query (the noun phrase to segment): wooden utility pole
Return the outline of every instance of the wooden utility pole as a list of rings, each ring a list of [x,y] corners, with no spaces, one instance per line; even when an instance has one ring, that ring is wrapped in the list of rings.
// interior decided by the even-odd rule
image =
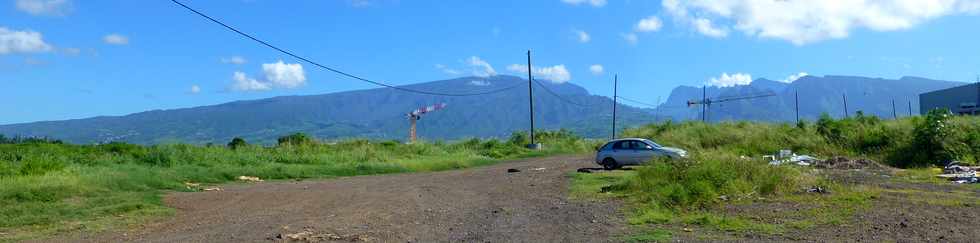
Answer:
[[[908,100],[908,113],[910,117],[913,116],[912,109],[912,104],[911,100]]]
[[[531,52],[532,51],[528,50],[527,55],[528,82],[529,98],[529,108],[530,114],[529,112],[530,128],[530,146],[534,146],[536,144],[535,140],[534,129],[534,116],[533,101],[532,82],[533,82],[531,58]]]
[[[702,102],[703,100],[702,107],[702,122],[706,123],[707,121],[707,106],[709,103],[706,97],[706,86],[703,86],[703,93]]]
[[[801,122],[800,121],[799,104],[798,94],[798,90],[796,90],[795,93],[795,101],[796,119],[797,123]]]
[[[892,100],[893,116],[894,117],[892,118],[897,120],[897,113],[896,108],[895,101],[893,98]]]
[[[614,76],[614,98],[612,118],[612,139],[616,139],[616,122],[617,114],[616,114],[618,103],[618,74],[617,74],[615,75]]]
[[[844,118],[848,118],[849,117],[849,113],[847,107],[846,93],[842,93],[843,100]]]

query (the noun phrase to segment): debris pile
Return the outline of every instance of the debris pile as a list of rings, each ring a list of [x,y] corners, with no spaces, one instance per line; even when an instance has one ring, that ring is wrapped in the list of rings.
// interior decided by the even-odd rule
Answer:
[[[770,161],[770,165],[774,165],[793,164],[803,166],[809,166],[816,162],[820,160],[810,155],[799,155],[794,153],[790,150],[780,150],[777,154],[773,155],[769,155],[763,156],[764,159],[768,159]]]
[[[822,187],[816,186],[813,187],[809,188],[808,187],[805,191],[808,193],[811,193],[826,194],[830,192]]]
[[[823,161],[818,161],[814,164],[816,168],[833,169],[840,169],[842,170],[851,169],[882,168],[884,167],[874,161],[866,159],[851,160],[845,157],[841,156],[837,156]]]
[[[340,235],[332,233],[317,233],[311,228],[307,228],[300,232],[281,234],[276,235],[274,239],[282,240],[296,242],[311,242],[334,241],[364,242],[371,241],[372,239],[366,236],[354,235]]]
[[[973,168],[965,166],[960,165],[959,161],[954,161],[947,163],[943,170],[943,174],[937,175],[937,177],[946,178],[958,184],[967,184],[980,183],[980,174]]]
[[[260,182],[265,181],[258,177],[250,176],[246,176],[242,175],[244,176],[239,176],[237,179],[241,181],[250,182]]]

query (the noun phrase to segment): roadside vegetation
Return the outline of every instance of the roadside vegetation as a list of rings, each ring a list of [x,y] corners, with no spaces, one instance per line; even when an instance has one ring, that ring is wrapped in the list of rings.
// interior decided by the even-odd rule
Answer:
[[[72,145],[55,140],[36,138],[0,138],[0,241],[44,237],[54,233],[89,232],[122,227],[172,213],[172,209],[162,206],[161,195],[167,191],[199,191],[223,183],[236,181],[239,176],[249,176],[269,180],[320,178],[390,173],[436,171],[486,165],[501,160],[564,153],[579,153],[591,151],[595,145],[564,130],[536,133],[536,138],[548,145],[543,150],[535,151],[523,148],[528,143],[526,134],[516,133],[506,140],[469,139],[452,143],[432,142],[403,143],[396,141],[349,140],[327,143],[303,134],[293,134],[279,138],[277,146],[252,145],[237,137],[225,146],[174,144],[147,146],[119,143],[96,145]]]
[[[636,233],[627,237],[627,241],[655,241],[672,239],[672,232],[692,231],[688,227],[730,234],[779,235],[792,230],[803,230],[819,226],[847,224],[855,213],[871,206],[874,200],[884,193],[895,194],[873,186],[840,183],[833,180],[823,171],[801,166],[772,166],[761,157],[785,149],[826,159],[835,156],[870,159],[898,168],[909,168],[898,172],[922,180],[932,180],[937,168],[955,159],[965,164],[976,164],[980,154],[980,119],[973,117],[953,117],[946,112],[936,110],[925,116],[886,121],[859,113],[853,117],[836,120],[824,115],[818,121],[795,124],[777,124],[750,122],[725,122],[714,124],[694,122],[652,124],[624,131],[623,137],[648,138],[665,145],[687,149],[691,158],[684,160],[656,160],[633,170],[573,175],[571,195],[578,198],[624,198],[630,205],[628,223],[635,226]],[[742,210],[760,202],[775,206],[761,210]],[[807,193],[811,188],[819,188],[832,193]],[[967,198],[947,204],[953,205],[965,200],[979,200]],[[697,234],[700,238],[720,234]]]

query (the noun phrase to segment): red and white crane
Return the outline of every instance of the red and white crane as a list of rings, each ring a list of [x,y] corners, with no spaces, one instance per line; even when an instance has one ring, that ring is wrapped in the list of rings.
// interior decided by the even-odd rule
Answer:
[[[416,124],[418,120],[420,120],[422,115],[431,112],[442,109],[446,107],[446,103],[440,103],[425,107],[421,107],[407,114],[407,118],[408,118],[410,122],[409,141],[410,143],[414,143],[417,137],[416,134]]]

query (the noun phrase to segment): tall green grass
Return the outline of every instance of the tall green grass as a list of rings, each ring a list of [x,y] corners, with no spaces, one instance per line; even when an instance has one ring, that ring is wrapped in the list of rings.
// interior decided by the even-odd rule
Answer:
[[[809,154],[826,157],[837,156],[866,157],[890,165],[903,168],[908,167],[942,166],[953,159],[969,164],[978,164],[980,160],[980,118],[967,116],[952,116],[943,110],[935,110],[926,116],[887,120],[861,114],[843,119],[833,119],[825,115],[815,122],[805,122],[795,125],[739,121],[708,124],[697,122],[669,122],[652,124],[624,131],[624,136],[648,138],[663,144],[703,153],[720,153],[742,156],[756,157],[774,153],[782,149],[789,149],[800,154]]]
[[[668,122],[648,125],[623,131],[623,136],[647,138],[664,145],[686,149],[691,157],[685,160],[655,160],[629,174],[603,177],[599,175],[575,175],[572,188],[575,195],[584,195],[580,190],[602,188],[599,198],[614,196],[623,197],[634,204],[636,211],[628,218],[631,224],[644,226],[664,224],[699,225],[724,231],[778,233],[787,230],[786,226],[768,223],[741,216],[718,213],[721,205],[761,199],[790,201],[811,205],[812,209],[805,210],[806,216],[788,223],[793,228],[805,228],[820,224],[838,224],[844,222],[861,207],[866,207],[877,192],[873,189],[846,187],[824,178],[810,168],[789,166],[772,166],[761,158],[783,149],[824,158],[839,156],[869,158],[897,167],[940,166],[953,159],[975,164],[980,156],[980,117],[952,117],[947,111],[937,110],[926,116],[891,120],[884,120],[859,113],[853,117],[835,120],[826,115],[815,122],[802,122],[796,125],[749,122],[726,122],[711,124],[696,122]],[[828,197],[800,194],[803,188],[814,187],[832,188],[835,192]]]
[[[423,142],[404,144],[394,141],[349,140],[333,143],[324,143],[300,134],[285,136],[276,147],[253,146],[241,141],[226,146],[201,146],[181,144],[146,146],[118,143],[98,145],[76,145],[36,141],[0,145],[0,234],[0,239],[29,238],[51,233],[80,230],[87,231],[117,227],[153,216],[167,215],[172,211],[161,204],[160,197],[163,191],[188,191],[200,189],[186,187],[185,182],[211,184],[230,182],[243,175],[271,179],[323,178],[388,173],[436,171],[470,167],[489,164],[499,160],[562,153],[590,152],[595,145],[563,130],[537,133],[537,139],[545,144],[545,150],[534,151],[523,148],[528,135],[517,133],[506,141],[471,139],[453,143]]]

